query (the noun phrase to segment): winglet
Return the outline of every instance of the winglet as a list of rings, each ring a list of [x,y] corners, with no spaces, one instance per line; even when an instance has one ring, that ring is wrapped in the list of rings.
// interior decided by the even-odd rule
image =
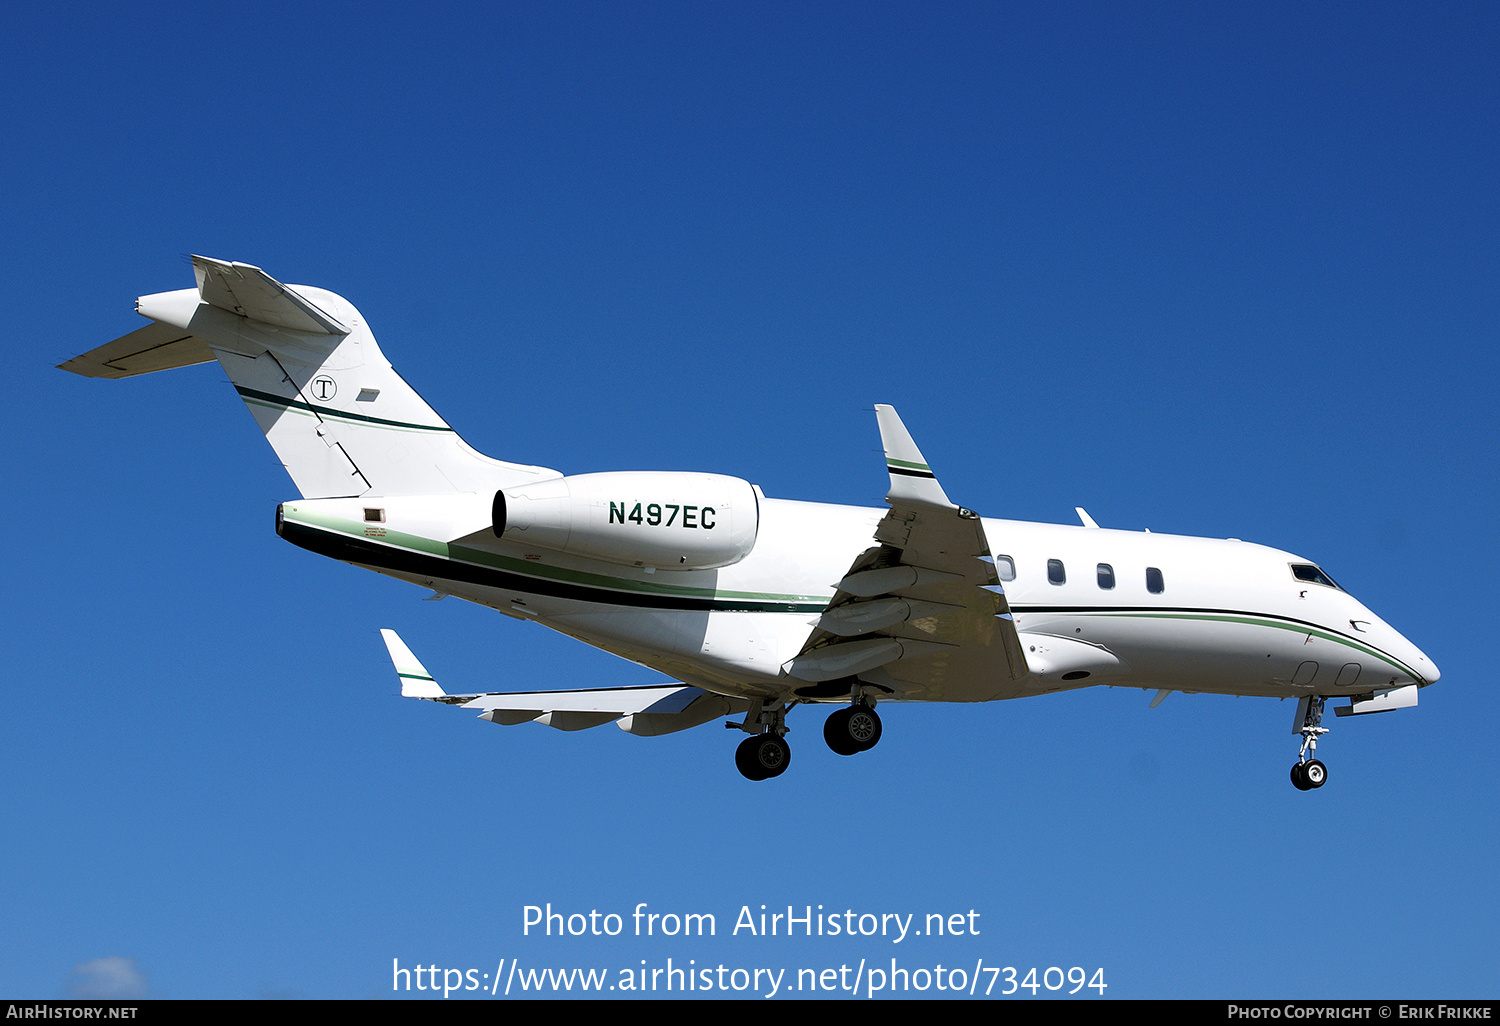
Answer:
[[[875,409],[891,483],[886,499],[888,503],[951,509],[956,508],[946,495],[894,408],[888,405],[876,404]]]
[[[381,633],[397,673],[401,680],[403,696],[432,699],[446,697],[445,693],[393,629],[381,629]]]

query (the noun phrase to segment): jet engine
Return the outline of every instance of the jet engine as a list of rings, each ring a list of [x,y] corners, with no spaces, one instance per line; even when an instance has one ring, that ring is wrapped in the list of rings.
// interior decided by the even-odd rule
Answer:
[[[738,563],[753,549],[758,528],[758,496],[753,486],[741,479],[714,474],[662,472],[620,472],[568,476],[496,491],[492,511],[493,534],[504,541],[597,559],[626,566],[666,569],[710,569]]]

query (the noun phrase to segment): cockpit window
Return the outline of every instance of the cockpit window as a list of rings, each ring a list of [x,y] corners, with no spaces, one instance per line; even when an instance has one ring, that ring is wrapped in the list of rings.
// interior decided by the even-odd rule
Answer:
[[[1292,564],[1291,568],[1294,578],[1299,581],[1323,585],[1339,590],[1343,590],[1317,566],[1309,564]]]

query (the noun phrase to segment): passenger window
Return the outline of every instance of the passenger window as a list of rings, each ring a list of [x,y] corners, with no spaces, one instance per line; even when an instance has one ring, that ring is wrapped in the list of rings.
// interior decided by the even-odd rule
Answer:
[[[1115,576],[1111,565],[1102,563],[1097,565],[1097,578],[1099,588],[1105,590],[1112,590],[1115,586]]]
[[[1006,582],[1016,580],[1016,571],[1013,559],[1008,555],[996,555],[993,560],[999,579]]]
[[[1146,581],[1148,592],[1155,594],[1161,594],[1164,590],[1164,581],[1162,572],[1159,568],[1149,567],[1146,570]]]
[[[1061,585],[1065,583],[1066,579],[1064,566],[1062,561],[1057,559],[1048,559],[1048,579],[1051,584],[1056,585]]]

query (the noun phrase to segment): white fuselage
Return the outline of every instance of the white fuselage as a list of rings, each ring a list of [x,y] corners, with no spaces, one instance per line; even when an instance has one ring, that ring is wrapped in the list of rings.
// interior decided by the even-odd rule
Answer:
[[[1252,543],[1084,527],[986,519],[983,527],[1033,671],[1053,653],[1104,651],[1114,658],[1107,664],[1089,663],[1084,677],[1034,673],[1008,692],[889,693],[888,700],[981,701],[1100,684],[1258,696],[1347,695],[1436,681],[1439,670],[1414,645],[1338,586],[1297,579],[1292,567],[1312,565],[1295,555]],[[488,496],[464,496],[300,500],[284,504],[285,537],[305,547],[542,624],[687,682],[728,695],[785,696],[803,682],[786,677],[782,665],[798,654],[855,557],[869,547],[882,510],[762,498],[755,546],[745,560],[708,571],[626,567],[496,539],[488,528]],[[374,506],[383,512],[380,524],[365,523],[363,513]]]

